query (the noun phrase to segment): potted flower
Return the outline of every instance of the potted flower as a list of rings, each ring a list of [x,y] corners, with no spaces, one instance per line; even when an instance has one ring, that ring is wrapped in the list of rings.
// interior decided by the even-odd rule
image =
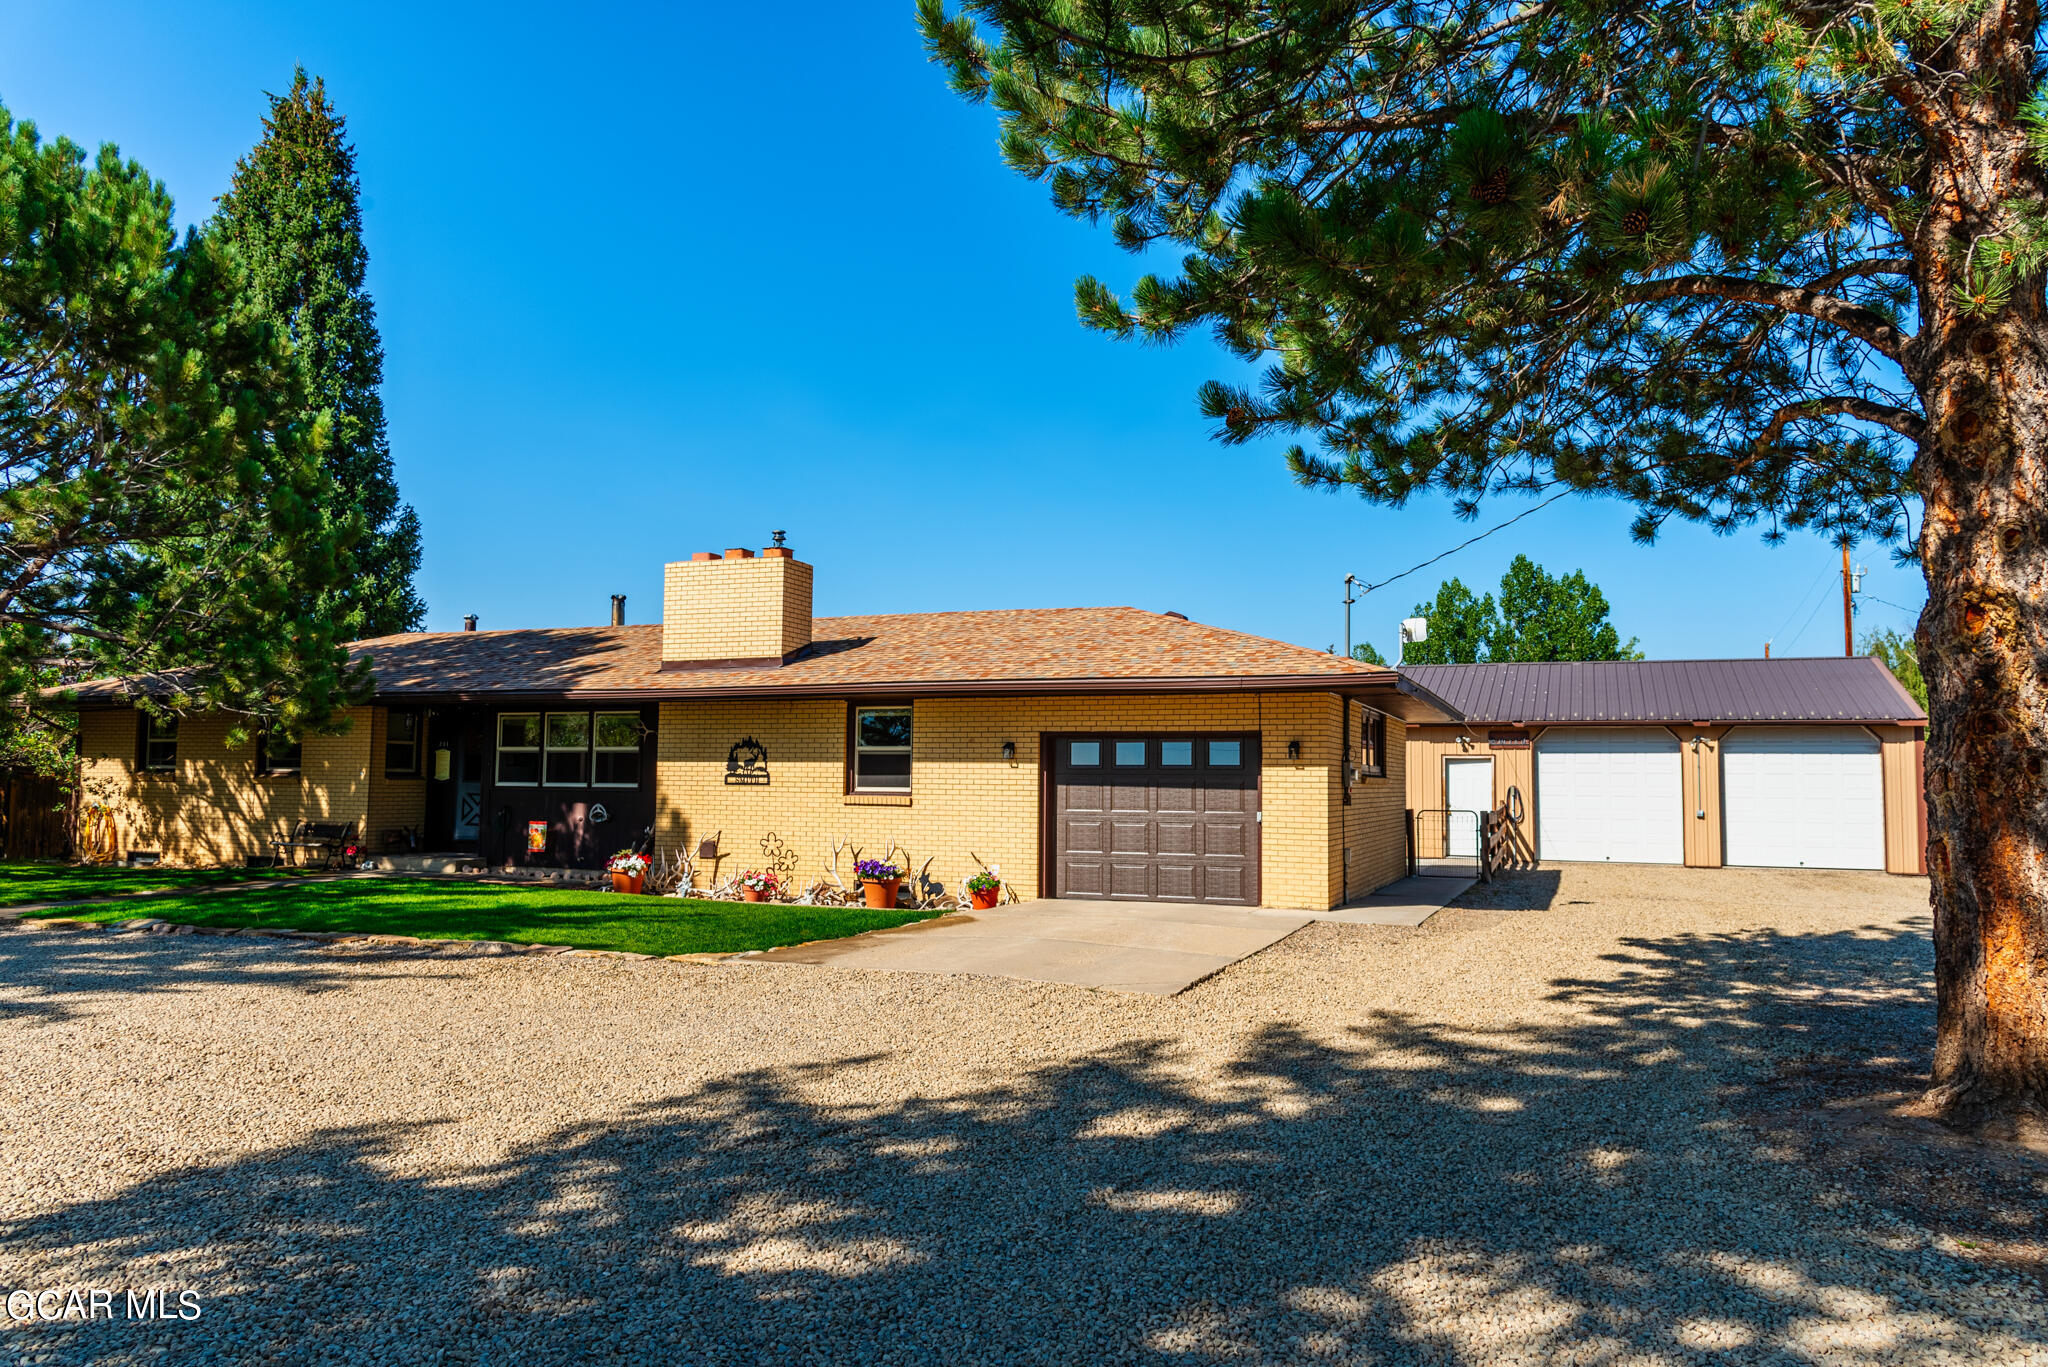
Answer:
[[[904,872],[902,867],[886,859],[862,859],[856,865],[857,878],[862,885],[868,908],[891,909],[895,907],[897,891]]]
[[[641,892],[650,861],[646,855],[630,850],[624,850],[613,856],[607,864],[615,892],[637,894]]]
[[[779,880],[773,872],[749,870],[740,874],[737,880],[743,900],[750,903],[766,902],[779,891]]]
[[[992,866],[973,875],[966,880],[966,887],[970,896],[972,909],[980,911],[990,910],[995,907],[999,899],[1002,886],[999,866]]]

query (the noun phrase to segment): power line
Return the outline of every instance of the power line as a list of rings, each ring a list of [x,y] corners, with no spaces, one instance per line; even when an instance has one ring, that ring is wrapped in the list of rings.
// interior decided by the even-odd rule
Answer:
[[[1797,601],[1777,630],[1768,639],[1774,641],[1780,637],[1806,603],[1808,598],[1833,572],[1831,567],[1822,569],[1819,575]]]
[[[1386,586],[1448,557],[1577,491],[1568,488],[1513,517],[1387,579],[1364,586],[1359,592],[1366,594]]]
[[[1796,645],[1810,627],[1821,609],[1828,601],[1826,596],[1822,595],[1816,602],[1812,611],[1797,633],[1787,644],[1788,651],[1792,646]]]
[[[1857,596],[1866,598],[1871,601],[1915,617],[1919,615],[1920,609],[1908,608],[1888,601],[1867,593],[1862,593]]]

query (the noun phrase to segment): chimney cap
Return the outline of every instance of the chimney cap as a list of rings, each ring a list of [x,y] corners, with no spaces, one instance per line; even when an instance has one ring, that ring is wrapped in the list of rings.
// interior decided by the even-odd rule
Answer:
[[[727,548],[724,553],[724,559],[740,559],[753,558],[753,553],[750,549],[742,547]]]
[[[628,597],[624,594],[611,594],[611,625],[616,626],[623,626],[625,622],[625,604]]]
[[[473,632],[477,630],[478,618],[477,614],[466,614],[463,619],[463,630],[467,632]]]

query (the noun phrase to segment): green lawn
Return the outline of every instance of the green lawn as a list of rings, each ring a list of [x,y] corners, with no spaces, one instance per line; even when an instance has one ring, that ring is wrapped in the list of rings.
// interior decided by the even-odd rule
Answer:
[[[301,868],[162,869],[19,862],[0,864],[0,906],[112,896],[128,893],[215,886],[257,879],[266,879],[318,871]]]
[[[541,943],[662,955],[699,952],[734,952],[839,937],[926,919],[937,912],[738,903],[416,879],[377,879],[306,883],[301,886],[183,895],[95,905],[37,914],[109,922],[144,916],[185,924],[393,934],[435,938]]]

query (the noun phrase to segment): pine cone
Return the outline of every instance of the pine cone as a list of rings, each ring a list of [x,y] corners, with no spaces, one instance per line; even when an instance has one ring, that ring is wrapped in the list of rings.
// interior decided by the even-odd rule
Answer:
[[[1621,220],[1621,228],[1624,233],[1631,236],[1640,236],[1646,233],[1650,225],[1649,213],[1643,208],[1634,208],[1625,212]]]
[[[1508,171],[1503,167],[1495,170],[1482,179],[1476,188],[1476,197],[1483,203],[1491,207],[1497,207],[1509,199],[1510,181]]]

